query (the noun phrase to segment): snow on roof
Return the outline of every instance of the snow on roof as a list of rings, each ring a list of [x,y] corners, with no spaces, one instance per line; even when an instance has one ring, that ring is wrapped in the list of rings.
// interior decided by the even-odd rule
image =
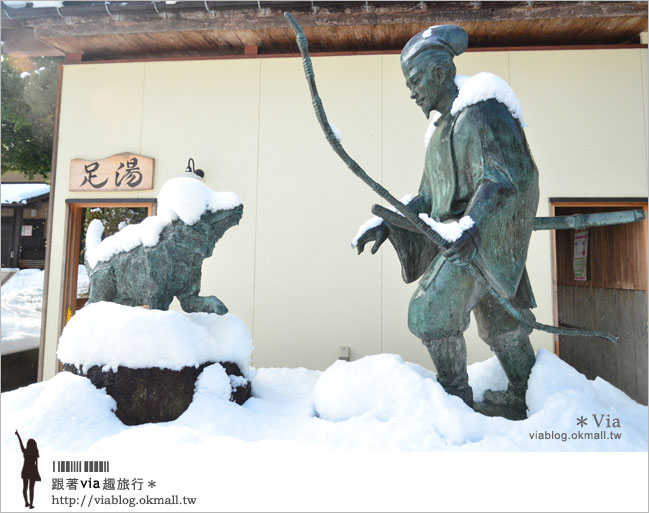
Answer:
[[[17,1],[4,1],[3,3],[7,6],[13,8],[21,8],[25,7],[29,4],[35,8],[51,8],[49,7],[59,8],[63,7],[63,1],[39,1],[35,2]]]
[[[188,225],[194,225],[207,210],[214,212],[231,209],[241,205],[241,199],[233,192],[215,192],[199,180],[191,177],[183,176],[168,180],[162,187],[158,195],[158,215],[145,218],[141,223],[126,226],[121,230],[97,244],[96,229],[89,231],[90,238],[86,237],[86,253],[89,265],[94,268],[98,262],[109,260],[113,255],[130,250],[140,245],[151,247],[157,245],[161,233],[165,227],[175,220],[180,219]]]
[[[50,184],[35,183],[33,184],[2,184],[0,188],[1,192],[1,204],[20,203],[25,204],[29,199],[46,194],[50,193]]]

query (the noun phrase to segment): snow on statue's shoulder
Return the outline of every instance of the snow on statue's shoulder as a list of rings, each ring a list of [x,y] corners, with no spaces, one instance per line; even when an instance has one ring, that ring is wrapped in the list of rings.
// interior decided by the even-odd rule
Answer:
[[[482,72],[472,76],[456,75],[455,82],[459,92],[451,107],[451,114],[456,115],[468,107],[483,101],[494,99],[506,106],[514,118],[518,119],[523,127],[527,126],[523,119],[522,108],[518,100],[513,91],[506,81],[494,74],[487,72]],[[437,112],[431,119],[424,138],[426,148],[431,141],[435,128],[435,123],[440,116]]]
[[[506,106],[514,118],[518,119],[523,126],[525,126],[522,115],[522,109],[520,104],[513,91],[506,81],[494,74],[486,72],[482,72],[470,77],[462,76],[456,76],[456,84],[459,90],[459,94],[453,103],[450,114],[455,115],[470,106],[486,100],[495,99]]]
[[[234,192],[216,192],[197,179],[183,176],[168,180],[162,187],[158,195],[158,214],[144,219],[141,223],[128,225],[113,235],[101,241],[101,235],[103,228],[99,222],[93,225],[94,220],[89,226],[86,238],[86,253],[90,267],[95,267],[98,262],[109,260],[113,255],[131,250],[138,246],[151,247],[157,245],[163,229],[175,220],[179,219],[189,226],[195,224],[206,211],[216,212],[235,208],[241,204],[240,198]]]

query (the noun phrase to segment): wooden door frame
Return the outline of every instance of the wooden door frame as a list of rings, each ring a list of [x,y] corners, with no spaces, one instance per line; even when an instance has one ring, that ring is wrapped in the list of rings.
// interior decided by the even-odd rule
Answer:
[[[87,208],[118,207],[147,207],[149,217],[154,214],[157,200],[149,198],[143,199],[114,199],[105,198],[96,200],[88,199],[72,199],[66,200],[66,215],[65,246],[63,276],[63,285],[61,289],[59,337],[68,321],[68,309],[73,316],[76,311],[76,298],[80,246],[81,242],[81,231],[82,209]]]
[[[555,217],[557,208],[570,207],[627,207],[642,208],[645,213],[645,220],[643,221],[646,229],[648,220],[648,199],[635,197],[629,198],[563,198],[559,197],[555,198],[549,198],[550,216]],[[553,324],[558,327],[559,319],[558,296],[558,279],[556,241],[556,231],[552,230],[551,237],[552,287],[553,315]],[[560,356],[559,335],[553,335],[554,339],[554,348],[556,356]],[[646,249],[649,255],[649,245]],[[649,243],[646,238],[645,243]]]

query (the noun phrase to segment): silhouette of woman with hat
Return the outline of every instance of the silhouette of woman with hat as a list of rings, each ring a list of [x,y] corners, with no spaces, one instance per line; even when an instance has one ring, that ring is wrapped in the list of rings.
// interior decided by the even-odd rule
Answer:
[[[25,507],[34,508],[33,504],[34,494],[34,486],[36,481],[42,481],[38,469],[37,461],[39,456],[38,448],[35,439],[29,439],[26,448],[24,446],[21,438],[17,430],[15,433],[18,438],[24,459],[23,469],[22,467],[21,477],[23,481],[23,496],[25,500]],[[29,502],[27,498],[27,489],[29,486]]]

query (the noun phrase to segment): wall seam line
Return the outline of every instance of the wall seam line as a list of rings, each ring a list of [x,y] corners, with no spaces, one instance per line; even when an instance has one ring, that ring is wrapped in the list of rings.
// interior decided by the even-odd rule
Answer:
[[[257,148],[256,173],[255,208],[254,242],[253,253],[253,263],[252,318],[251,334],[254,342],[255,338],[256,317],[255,313],[256,309],[256,288],[257,252],[258,227],[259,211],[259,195],[260,173],[260,152],[261,130],[261,88],[262,62],[260,58],[258,61],[258,109],[257,132]],[[251,357],[251,363],[254,363],[254,354]]]
[[[143,70],[142,91],[141,114],[140,136],[139,153],[141,155],[143,155],[142,148],[144,129],[144,122],[145,102],[146,80],[146,70],[148,64],[144,63]],[[141,195],[138,193],[138,198]]]
[[[511,81],[511,61],[510,56],[511,58],[511,52],[507,52],[507,71],[508,77],[507,81],[511,88],[512,87],[513,88]]]
[[[384,114],[384,82],[385,78],[384,71],[384,61],[385,57],[382,57],[380,70],[381,74],[381,88],[380,92],[381,110],[381,127],[380,150],[381,159],[380,162],[380,171],[381,183],[384,183],[384,131],[385,125]],[[383,257],[384,251],[380,251],[380,258],[379,266],[380,302],[380,353],[383,353],[384,334],[383,311],[384,304],[383,263]]]
[[[649,150],[647,138],[648,135],[647,130],[647,117],[648,113],[645,109],[647,94],[648,94],[645,85],[646,76],[643,72],[643,59],[642,50],[638,50],[640,62],[639,71],[640,69],[640,83],[642,98],[643,119],[644,131],[644,136],[643,140],[645,147],[645,169],[649,168]],[[645,65],[647,64],[645,60]]]

